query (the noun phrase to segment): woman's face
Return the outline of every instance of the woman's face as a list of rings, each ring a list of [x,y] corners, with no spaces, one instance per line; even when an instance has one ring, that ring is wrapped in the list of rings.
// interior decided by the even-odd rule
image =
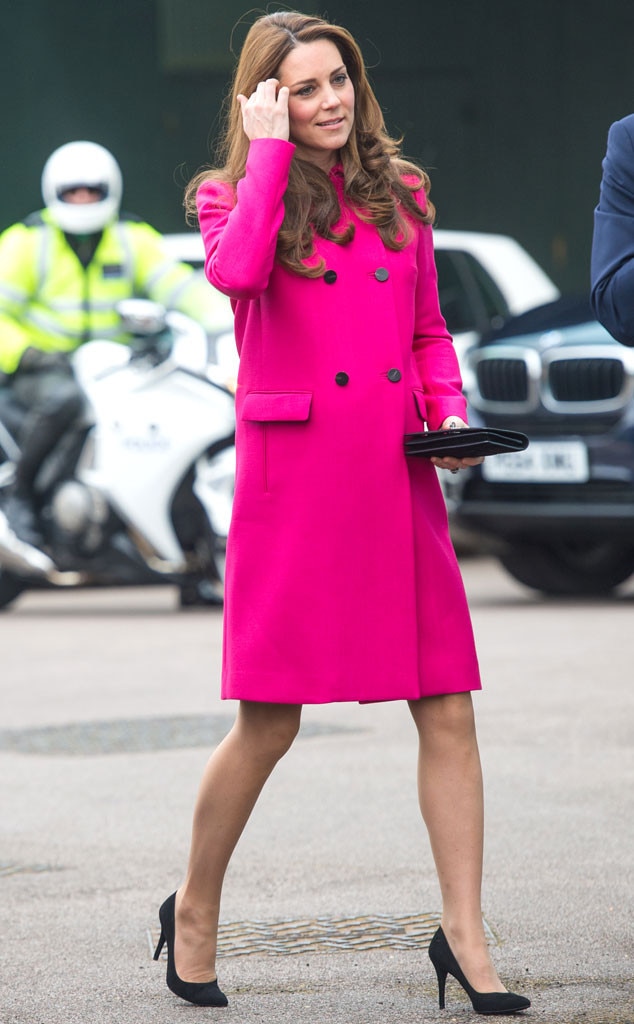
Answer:
[[[320,39],[313,42],[297,45],[282,62],[278,74],[280,84],[289,88],[290,139],[296,146],[297,155],[302,159],[312,162],[327,171],[336,163],[338,152],[348,139],[354,125],[354,88],[343,63],[341,54],[333,42],[327,39]]]

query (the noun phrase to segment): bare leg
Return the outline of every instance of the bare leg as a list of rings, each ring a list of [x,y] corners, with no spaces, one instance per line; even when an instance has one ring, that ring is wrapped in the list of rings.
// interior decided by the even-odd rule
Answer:
[[[506,991],[500,981],[490,958],[482,920],[481,899],[483,848],[483,788],[471,693],[459,693],[423,699],[409,704],[419,733],[419,755],[418,786],[421,811],[428,830],[443,901],[442,927],[451,948],[467,979],[476,990],[482,992]]]
[[[265,783],[277,762],[291,746],[300,725],[301,705],[255,703],[242,701],[233,728],[212,754],[204,772],[194,813],[191,848],[187,873],[176,899],[175,966],[182,981],[205,982],[215,978],[215,958],[222,883],[229,860]]]

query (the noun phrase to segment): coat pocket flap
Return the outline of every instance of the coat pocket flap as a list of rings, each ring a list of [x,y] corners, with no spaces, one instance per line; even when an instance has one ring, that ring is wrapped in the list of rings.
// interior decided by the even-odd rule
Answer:
[[[423,421],[427,421],[427,413],[425,396],[422,389],[413,389],[414,400],[420,417]]]
[[[242,409],[242,419],[248,421],[264,422],[299,421],[306,421],[309,417],[312,400],[312,392],[250,392],[244,397]]]

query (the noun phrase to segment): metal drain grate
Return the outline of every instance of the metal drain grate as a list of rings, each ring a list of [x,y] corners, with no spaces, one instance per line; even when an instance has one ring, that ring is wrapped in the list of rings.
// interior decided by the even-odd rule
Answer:
[[[61,871],[65,870],[63,867],[49,864],[22,864],[14,862],[0,862],[0,877],[2,877],[19,874],[35,874]]]
[[[42,755],[85,756],[156,751],[216,746],[233,725],[234,717],[222,715],[200,715],[73,723],[66,725],[14,730],[0,730],[0,750],[19,753]],[[307,722],[300,728],[299,739],[323,735],[344,734],[363,731],[329,724],[323,725],[316,722]]]
[[[606,1015],[606,1011],[601,1011],[596,1013],[585,1011],[579,1012],[574,1018],[570,1017],[557,1017],[556,1022],[554,1018],[546,1018],[545,1024],[550,1021],[554,1024],[634,1024],[634,1011],[630,1014],[624,1017],[622,1010],[615,1010],[613,1012],[607,1011],[611,1015]]]
[[[278,956],[357,951],[387,948],[402,950],[426,948],[440,923],[439,912],[396,917],[389,915],[373,915],[341,918],[323,917],[296,920],[227,922],[219,926],[218,952],[220,956]],[[160,934],[156,932],[147,933],[151,950],[155,949]],[[489,941],[495,941],[492,931],[484,922]],[[166,948],[162,955],[166,959]]]
[[[579,983],[574,981],[561,983],[551,987],[546,984],[539,986],[539,993],[535,993],[534,999],[535,1005],[533,1009],[537,1011],[537,1004],[542,1003],[539,1013],[540,1024],[634,1024],[634,1008],[631,997],[626,993],[627,985],[619,987],[619,1001],[621,1005],[617,1007],[604,1005],[610,1001],[610,987],[614,993],[613,985],[606,984],[607,979],[603,978],[600,982],[593,983],[586,981]],[[548,1005],[550,992],[555,1000],[559,1000],[563,988],[567,1007],[557,1012]],[[572,1010],[570,1005],[583,1006],[583,1009]]]

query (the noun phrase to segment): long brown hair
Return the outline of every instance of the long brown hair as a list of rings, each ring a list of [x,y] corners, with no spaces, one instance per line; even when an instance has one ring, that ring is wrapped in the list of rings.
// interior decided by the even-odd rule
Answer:
[[[429,178],[420,168],[402,158],[399,141],[388,136],[382,112],[367,78],[361,51],[349,31],[319,18],[296,12],[281,11],[258,18],[247,33],[235,72],[218,153],[222,166],[218,169],[207,169],[196,175],[185,190],[185,205],[189,219],[196,220],[196,192],[205,181],[221,180],[234,187],[244,175],[249,145],[242,123],[242,113],[236,98],[238,94],[251,96],[259,82],[278,77],[279,68],[289,52],[298,45],[326,39],[332,42],[340,52],[355,91],[354,128],[340,153],[347,199],[363,219],[375,225],[385,245],[394,250],[402,249],[412,235],[407,216],[424,223],[433,223],[434,209],[429,201],[424,214],[412,194],[422,189],[429,192]],[[316,277],[323,273],[323,261],[311,261],[310,268],[303,261],[314,254],[314,234],[345,245],[355,232],[352,224],[340,235],[332,231],[341,214],[334,187],[325,172],[308,161],[295,157],[291,164],[285,199],[285,216],[277,240],[277,259],[287,268],[305,276]]]

